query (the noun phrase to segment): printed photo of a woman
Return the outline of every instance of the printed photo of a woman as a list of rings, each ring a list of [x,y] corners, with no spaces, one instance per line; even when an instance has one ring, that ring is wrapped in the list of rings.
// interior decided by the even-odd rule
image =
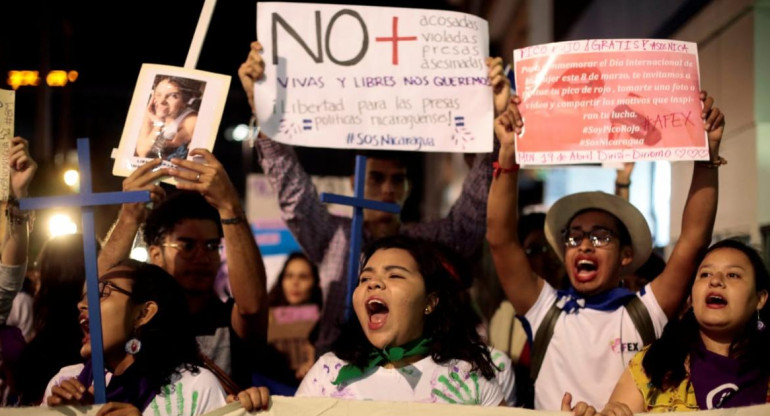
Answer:
[[[157,75],[153,83],[152,92],[147,105],[136,146],[135,156],[149,158],[160,158],[166,160],[173,158],[179,158],[184,159],[187,155],[197,122],[201,99],[207,82],[187,78],[165,75]]]

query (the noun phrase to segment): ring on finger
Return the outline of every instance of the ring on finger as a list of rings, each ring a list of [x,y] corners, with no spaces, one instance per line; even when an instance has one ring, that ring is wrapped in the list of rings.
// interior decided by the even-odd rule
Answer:
[[[196,177],[196,181],[199,182],[200,182],[201,175],[199,172]]]

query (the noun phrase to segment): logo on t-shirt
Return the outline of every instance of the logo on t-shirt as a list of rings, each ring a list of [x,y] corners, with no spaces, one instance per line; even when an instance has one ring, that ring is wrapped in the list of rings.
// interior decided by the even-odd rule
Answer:
[[[633,352],[637,352],[641,350],[638,342],[630,342],[624,343],[621,338],[615,338],[610,344],[611,349],[614,353]]]
[[[712,389],[707,395],[706,398],[707,409],[717,409],[721,408],[724,401],[736,392],[738,391],[738,385],[731,383],[726,383]]]

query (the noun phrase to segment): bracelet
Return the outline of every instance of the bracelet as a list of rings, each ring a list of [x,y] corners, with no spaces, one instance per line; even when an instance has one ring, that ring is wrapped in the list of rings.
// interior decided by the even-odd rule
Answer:
[[[615,186],[618,188],[629,188],[631,183],[630,184],[630,180],[628,183],[623,183],[615,182]]]
[[[492,165],[493,167],[493,176],[494,178],[498,178],[502,173],[512,173],[517,172],[521,169],[519,164],[515,164],[511,167],[509,168],[505,168],[500,165],[498,161],[494,161]]]
[[[238,216],[231,218],[225,218],[221,219],[221,224],[224,225],[233,225],[242,223],[246,223],[247,221],[245,217],[241,215],[242,216]]]
[[[707,168],[718,168],[723,165],[727,165],[727,160],[720,156],[714,161],[696,161],[695,164],[697,166]]]
[[[17,225],[28,224],[32,227],[35,218],[34,211],[29,211],[23,214],[14,211],[19,211],[17,205],[12,204],[9,200],[9,206],[6,207],[5,214],[8,220],[9,224],[13,225]],[[18,204],[18,202],[15,203]]]

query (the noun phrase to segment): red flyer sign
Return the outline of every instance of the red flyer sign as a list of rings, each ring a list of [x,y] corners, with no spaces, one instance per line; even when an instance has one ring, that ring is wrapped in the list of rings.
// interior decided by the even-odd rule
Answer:
[[[616,162],[650,160],[708,160],[707,140],[701,115],[700,89],[697,44],[671,40],[637,39],[604,39],[560,42],[533,46],[513,51],[517,91],[522,100],[520,107],[526,128],[517,141],[517,159],[521,165],[540,165]]]

